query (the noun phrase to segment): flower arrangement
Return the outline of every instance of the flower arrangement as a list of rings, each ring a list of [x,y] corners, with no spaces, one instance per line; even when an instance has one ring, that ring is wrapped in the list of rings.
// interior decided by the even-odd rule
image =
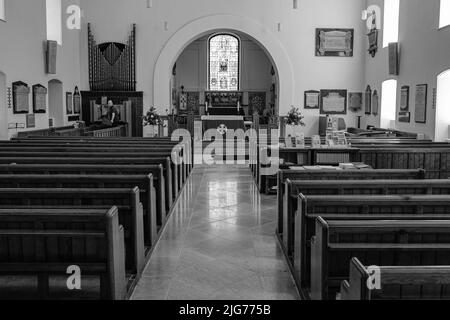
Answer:
[[[304,117],[298,107],[292,106],[291,109],[288,114],[286,120],[286,124],[288,125],[303,126],[307,125],[303,122]]]
[[[156,108],[152,107],[149,110],[143,118],[143,124],[144,126],[157,125],[162,125],[163,123],[159,114],[157,113]]]

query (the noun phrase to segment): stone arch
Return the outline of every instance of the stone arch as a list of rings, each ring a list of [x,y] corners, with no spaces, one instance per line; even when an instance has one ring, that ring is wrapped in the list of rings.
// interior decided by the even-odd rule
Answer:
[[[235,15],[222,14],[220,15],[211,15],[197,19],[185,25],[175,32],[163,47],[156,62],[154,71],[153,94],[153,106],[167,108],[170,104],[170,83],[173,65],[186,47],[195,40],[209,34],[216,32],[231,31],[229,32],[238,31],[247,35],[260,45],[271,61],[276,71],[278,87],[278,111],[282,108],[289,108],[289,106],[294,104],[295,80],[291,61],[283,46],[272,32],[260,23],[249,18]]]

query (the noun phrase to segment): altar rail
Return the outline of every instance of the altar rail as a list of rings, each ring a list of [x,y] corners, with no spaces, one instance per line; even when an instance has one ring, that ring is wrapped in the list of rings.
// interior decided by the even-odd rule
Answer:
[[[44,137],[57,136],[63,137],[78,136],[83,136],[84,134],[84,127],[76,128],[72,126],[67,126],[65,127],[51,128],[36,130],[29,131],[19,132],[17,136],[19,138],[24,138],[32,136],[40,136]]]
[[[127,137],[127,124],[116,127],[89,131],[89,129],[82,126],[78,128],[71,126],[54,128],[50,128],[38,130],[19,132],[17,138],[21,139],[31,137],[82,137],[84,136],[101,138],[106,137]]]
[[[88,136],[98,138],[120,137],[126,137],[127,135],[127,125],[121,125],[121,126],[110,128],[103,129],[99,130],[89,131],[85,133],[85,136]]]

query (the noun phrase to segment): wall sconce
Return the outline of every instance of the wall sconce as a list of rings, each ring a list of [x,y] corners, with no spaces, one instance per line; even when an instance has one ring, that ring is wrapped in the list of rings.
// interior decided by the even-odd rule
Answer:
[[[298,0],[293,0],[293,9],[298,9]]]
[[[278,32],[281,32],[282,30],[282,24],[280,23],[278,23]]]
[[[168,31],[169,27],[169,25],[167,21],[165,21],[164,24],[164,30],[167,31]]]

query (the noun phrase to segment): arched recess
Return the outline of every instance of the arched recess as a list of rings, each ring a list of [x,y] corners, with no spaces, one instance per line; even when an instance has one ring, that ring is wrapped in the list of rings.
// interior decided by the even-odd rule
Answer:
[[[278,110],[282,107],[286,109],[294,105],[294,96],[295,80],[291,61],[283,46],[271,31],[259,23],[249,18],[235,15],[213,15],[200,18],[185,25],[175,32],[165,45],[160,53],[156,63],[154,73],[153,96],[153,105],[163,108],[170,106],[170,84],[172,73],[172,69],[178,57],[189,44],[195,40],[209,34],[217,32],[236,31],[246,34],[261,46],[271,60],[276,72],[278,87]]]
[[[49,114],[49,118],[53,119],[53,123],[55,127],[64,126],[64,108],[63,87],[63,83],[57,79],[53,79],[48,82],[48,100]]]
[[[8,140],[9,137],[8,132],[8,118],[7,97],[7,92],[6,94],[7,88],[7,83],[6,74],[0,71],[0,140]]]
[[[440,74],[437,79],[437,89],[436,112],[435,137],[435,141],[438,142],[447,141],[450,137],[449,138],[450,118],[450,68]]]

